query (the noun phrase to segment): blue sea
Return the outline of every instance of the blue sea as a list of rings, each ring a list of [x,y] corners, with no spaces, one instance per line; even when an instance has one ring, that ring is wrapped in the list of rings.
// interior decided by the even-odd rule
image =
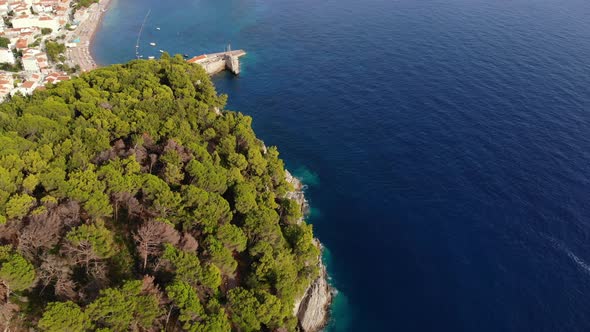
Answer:
[[[240,77],[222,74],[213,77],[218,90],[229,95],[229,108],[253,116],[256,133],[269,145],[277,145],[288,167],[307,184],[315,233],[327,248],[325,255],[333,286],[338,290],[328,331],[590,331],[590,1],[584,0],[181,0],[114,0],[96,37],[93,51],[100,64],[120,63],[134,58],[138,30],[150,9],[140,41],[140,54],[159,56],[159,50],[192,55],[221,51],[228,45],[247,50]]]

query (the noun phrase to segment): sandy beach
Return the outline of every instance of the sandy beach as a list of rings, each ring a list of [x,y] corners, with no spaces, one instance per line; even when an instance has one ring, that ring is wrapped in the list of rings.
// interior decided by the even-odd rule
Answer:
[[[107,10],[111,0],[100,0],[98,4],[93,5],[89,8],[88,17],[82,22],[81,22],[73,33],[74,38],[79,38],[79,42],[77,47],[69,49],[67,53],[69,59],[73,66],[78,65],[80,66],[82,72],[88,71],[96,68],[97,65],[90,52],[90,47],[97,29],[102,19],[104,14]]]

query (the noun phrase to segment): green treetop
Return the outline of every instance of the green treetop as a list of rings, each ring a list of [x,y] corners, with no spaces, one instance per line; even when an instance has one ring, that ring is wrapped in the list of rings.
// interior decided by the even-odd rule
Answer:
[[[72,331],[79,331],[81,332],[90,330],[92,326],[92,322],[86,313],[76,304],[70,301],[66,302],[55,302],[49,303],[41,319],[38,324],[38,326],[41,330],[49,332]]]
[[[22,291],[32,287],[36,279],[36,273],[33,265],[22,256],[18,254],[12,254],[2,260],[0,270],[0,279],[10,291]]]

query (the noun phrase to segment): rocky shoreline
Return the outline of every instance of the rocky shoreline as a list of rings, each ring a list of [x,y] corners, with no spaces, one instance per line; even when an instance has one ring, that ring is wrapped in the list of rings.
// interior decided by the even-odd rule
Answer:
[[[328,282],[328,277],[325,265],[324,265],[320,255],[318,258],[318,267],[320,271],[320,275],[311,283],[299,300],[295,302],[293,314],[298,318],[300,327],[305,332],[315,332],[319,331],[326,326],[329,316],[329,309],[333,298],[334,292]],[[303,215],[307,214],[309,210],[309,205],[304,195],[304,188],[300,180],[296,178],[286,171],[287,181],[291,183],[295,189],[293,192],[288,193],[287,197],[295,200],[301,205],[302,209]],[[315,242],[321,252],[323,249],[321,242],[315,237]],[[304,221],[302,216],[300,222]]]

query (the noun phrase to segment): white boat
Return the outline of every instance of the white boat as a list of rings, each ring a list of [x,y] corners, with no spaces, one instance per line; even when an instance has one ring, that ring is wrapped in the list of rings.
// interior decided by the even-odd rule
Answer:
[[[156,27],[156,30],[161,30],[160,27]]]
[[[165,53],[163,52],[165,51],[160,49],[159,52],[161,53]]]
[[[156,58],[154,56],[150,56],[149,55],[148,59],[152,60]]]
[[[152,46],[156,46],[156,43],[152,42],[149,44]]]

